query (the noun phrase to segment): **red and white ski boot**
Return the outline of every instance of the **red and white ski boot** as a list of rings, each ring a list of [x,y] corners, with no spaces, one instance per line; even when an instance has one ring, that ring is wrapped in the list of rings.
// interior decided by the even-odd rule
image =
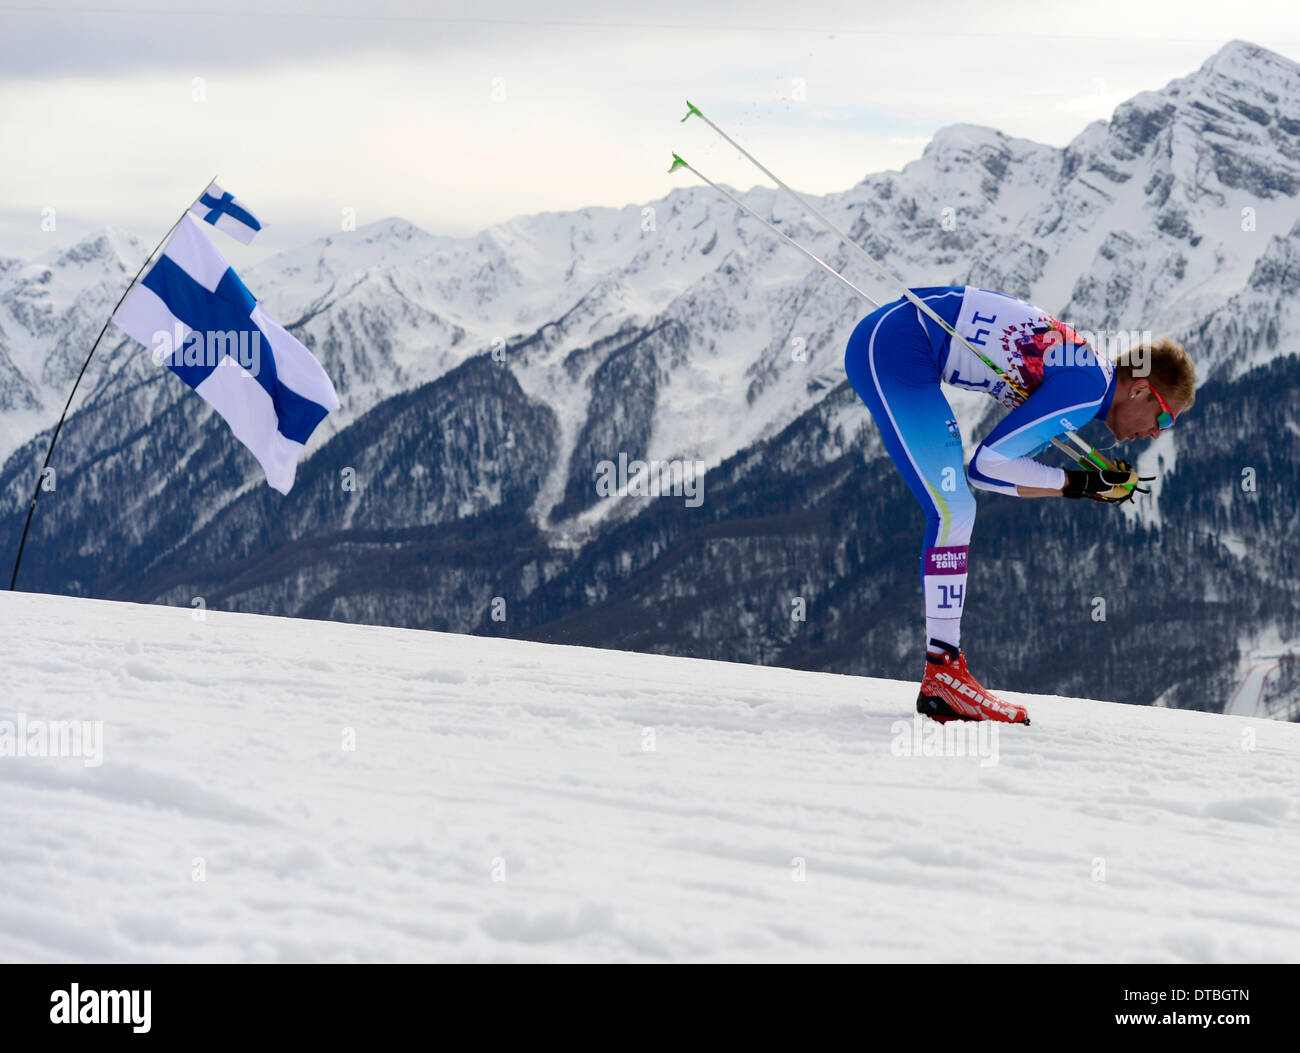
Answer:
[[[1023,707],[1003,701],[983,687],[966,668],[964,652],[944,642],[932,639],[929,644],[942,649],[942,655],[926,654],[926,669],[916,704],[917,712],[939,722],[954,720],[989,720],[1030,725],[1028,713]]]

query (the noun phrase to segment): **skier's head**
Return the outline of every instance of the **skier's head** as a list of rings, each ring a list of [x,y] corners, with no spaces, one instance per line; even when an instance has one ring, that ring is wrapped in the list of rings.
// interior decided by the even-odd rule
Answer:
[[[1183,346],[1165,337],[1123,352],[1116,360],[1116,383],[1115,392],[1105,423],[1120,442],[1140,438],[1152,438],[1173,425],[1174,421],[1194,404],[1196,379],[1192,360]]]

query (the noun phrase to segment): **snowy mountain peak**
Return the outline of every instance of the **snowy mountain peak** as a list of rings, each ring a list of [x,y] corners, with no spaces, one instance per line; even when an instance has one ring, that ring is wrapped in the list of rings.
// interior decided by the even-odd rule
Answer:
[[[1268,248],[1258,260],[1248,283],[1249,290],[1255,294],[1271,294],[1293,298],[1300,292],[1300,221],[1296,221],[1285,236],[1275,236],[1270,240]]]
[[[396,239],[402,241],[408,241],[414,238],[431,237],[428,233],[413,223],[399,216],[391,216],[363,226],[358,233],[363,234],[368,240],[378,237]]]
[[[1169,84],[1159,93],[1197,111],[1201,117],[1212,120],[1226,115],[1230,121],[1244,118],[1259,128],[1278,128],[1287,135],[1295,135],[1300,128],[1295,116],[1300,112],[1300,64],[1259,46],[1240,41],[1233,41],[1207,60],[1198,70]]]
[[[107,226],[98,231],[90,233],[68,248],[50,250],[37,256],[33,262],[51,267],[56,270],[93,268],[97,271],[106,266],[133,273],[144,260],[145,250],[137,237],[121,228]]]
[[[1293,159],[1298,155],[1296,136],[1300,134],[1300,64],[1251,43],[1234,40],[1208,59],[1197,72],[1171,82],[1159,91],[1144,91],[1116,107],[1109,127],[1124,149],[1116,154],[1123,160],[1148,151],[1164,131],[1173,126],[1188,140],[1208,139],[1215,144],[1249,144],[1267,153],[1280,153]],[[1192,141],[1161,147],[1167,155],[1204,160],[1204,154]]]
[[[986,146],[1000,147],[1009,141],[1009,137],[995,128],[969,123],[959,123],[941,127],[924,149],[922,156],[932,153],[941,153],[958,150],[971,150]]]
[[[999,181],[1010,161],[1056,153],[1053,148],[1029,140],[1011,137],[996,129],[973,124],[954,124],[939,129],[924,149],[920,159],[907,165],[903,170],[944,172],[965,164],[974,163],[981,165]]]
[[[1257,85],[1273,80],[1294,80],[1300,76],[1300,65],[1285,57],[1251,42],[1240,40],[1233,40],[1226,44],[1217,52],[1205,61],[1193,78],[1207,79],[1214,76]]]

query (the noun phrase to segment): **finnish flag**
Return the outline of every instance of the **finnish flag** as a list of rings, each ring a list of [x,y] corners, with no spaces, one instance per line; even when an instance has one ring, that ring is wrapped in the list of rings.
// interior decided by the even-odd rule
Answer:
[[[268,484],[285,495],[293,486],[298,460],[313,430],[339,403],[331,381],[313,354],[268,315],[194,220],[185,215],[164,252],[114,313],[113,321],[132,338],[153,349],[155,358],[186,382],[226,420],[235,436],[252,451],[264,470]]]
[[[187,210],[198,218],[245,244],[249,244],[253,238],[264,226],[243,203],[213,182]]]

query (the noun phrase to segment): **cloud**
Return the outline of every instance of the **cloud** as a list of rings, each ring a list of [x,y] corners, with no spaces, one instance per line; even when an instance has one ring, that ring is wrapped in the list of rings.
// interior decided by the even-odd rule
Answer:
[[[0,140],[7,147],[0,188],[6,251],[39,229],[40,209],[52,206],[77,225],[119,225],[147,239],[159,235],[213,174],[270,218],[266,249],[338,231],[342,209],[354,208],[358,223],[399,214],[436,233],[468,234],[517,214],[654,200],[687,180],[665,174],[673,149],[717,181],[744,188],[766,180],[698,121],[679,123],[686,97],[701,105],[789,183],[814,194],[846,189],[871,172],[901,167],[945,124],[974,123],[1060,146],[1123,99],[1192,71],[1219,45],[1196,40],[1106,39],[1070,43],[1068,32],[1152,33],[1155,23],[1120,19],[1120,5],[1092,6],[1093,20],[1067,13],[1045,26],[1027,4],[930,6],[923,24],[910,12],[867,14],[861,5],[758,1],[741,9],[717,0],[663,0],[650,8],[560,0],[543,8],[499,1],[473,7],[376,1],[363,17],[339,2],[317,11],[250,13],[252,0],[211,0],[161,12],[162,0],[111,0],[117,15],[0,9]],[[1188,38],[1215,28],[1203,15],[1190,15],[1179,27]],[[1224,40],[1239,34],[1224,16]]]

